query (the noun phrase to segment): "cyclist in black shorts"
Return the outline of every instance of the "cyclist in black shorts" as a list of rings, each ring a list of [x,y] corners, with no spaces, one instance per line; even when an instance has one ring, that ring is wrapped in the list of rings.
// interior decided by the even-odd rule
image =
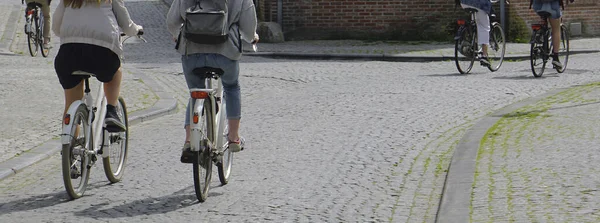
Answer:
[[[56,72],[65,94],[65,114],[70,104],[83,98],[83,84],[81,76],[72,76],[73,72],[79,70],[95,74],[97,79],[104,83],[105,95],[108,103],[105,121],[108,128],[126,131],[125,126],[116,113],[115,107],[119,96],[122,73],[120,69],[123,50],[119,40],[120,36],[119,26],[128,36],[136,36],[143,28],[132,21],[124,4],[123,0],[61,0],[54,14],[52,29],[60,39],[61,45],[54,62]]]

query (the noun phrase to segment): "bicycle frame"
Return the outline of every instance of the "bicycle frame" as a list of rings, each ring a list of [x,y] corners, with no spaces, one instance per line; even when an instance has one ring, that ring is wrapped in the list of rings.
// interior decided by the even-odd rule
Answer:
[[[220,145],[223,145],[223,139],[219,135],[223,130],[223,126],[220,122],[224,121],[225,104],[222,96],[223,93],[221,80],[215,80],[212,78],[205,78],[205,88],[201,89],[198,88],[190,89],[190,92],[204,92],[205,97],[190,98],[190,104],[193,106],[190,110],[191,114],[190,115],[191,120],[190,125],[191,133],[190,131],[191,151],[200,151],[199,145],[201,140],[207,138],[206,133],[202,133],[202,124],[206,124],[201,118],[204,107],[205,100],[209,100],[211,107],[211,113],[214,119],[213,126],[206,126],[213,130],[216,139],[214,142],[209,140],[209,147],[212,151],[216,148],[218,153],[222,152],[222,149]],[[216,81],[216,88],[213,89],[213,81]],[[222,105],[217,112],[218,104]]]
[[[106,142],[107,138],[109,134],[103,134],[104,130],[104,118],[106,114],[106,105],[107,103],[102,86],[101,84],[96,97],[102,99],[95,102],[89,89],[89,77],[85,81],[85,92],[83,98],[72,103],[64,116],[74,117],[76,111],[79,106],[83,104],[87,107],[88,115],[88,126],[90,126],[92,131],[82,131],[92,133],[94,138],[93,147],[91,152],[96,156],[103,146],[102,142]],[[67,124],[63,121],[61,140],[62,145],[68,145],[71,141],[72,136],[70,134],[73,127],[73,121]],[[103,153],[102,156],[104,158],[108,157],[109,153]],[[84,74],[81,71],[77,73]],[[89,138],[88,134],[85,138]]]

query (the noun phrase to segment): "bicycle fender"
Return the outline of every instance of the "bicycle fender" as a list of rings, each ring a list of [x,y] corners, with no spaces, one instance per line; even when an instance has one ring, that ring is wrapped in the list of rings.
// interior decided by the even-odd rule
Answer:
[[[199,145],[200,140],[202,140],[202,133],[200,129],[202,124],[205,121],[200,119],[198,123],[194,123],[193,119],[194,113],[195,112],[199,112],[198,116],[202,117],[202,113],[204,108],[204,99],[189,99],[191,100],[195,100],[195,103],[189,103],[191,104],[189,105],[194,104],[192,108],[189,109],[191,109],[190,120],[190,141],[191,151],[198,151],[200,150]]]
[[[61,121],[62,125],[61,143],[64,145],[69,144],[70,144],[72,135],[70,135],[73,125],[74,115],[77,109],[83,102],[82,100],[78,100],[74,102],[73,102],[68,109],[66,114],[70,115],[71,119],[69,123],[65,125],[64,121]]]
[[[459,40],[462,36],[462,34],[464,33],[465,29],[465,28],[466,27],[463,26],[459,27],[459,28],[456,35],[455,34],[454,40]]]

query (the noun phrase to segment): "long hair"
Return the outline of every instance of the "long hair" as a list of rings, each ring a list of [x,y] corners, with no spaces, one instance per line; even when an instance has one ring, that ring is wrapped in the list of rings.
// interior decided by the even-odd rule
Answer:
[[[85,4],[95,3],[99,5],[103,2],[101,1],[105,1],[111,4],[112,0],[64,0],[64,3],[65,7],[69,7],[69,6],[75,9],[80,8]]]

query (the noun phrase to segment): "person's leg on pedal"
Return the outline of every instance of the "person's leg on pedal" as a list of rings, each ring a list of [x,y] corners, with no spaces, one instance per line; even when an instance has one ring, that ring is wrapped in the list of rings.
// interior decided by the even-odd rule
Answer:
[[[552,62],[553,66],[558,67],[556,68],[562,69],[563,66],[559,59],[559,55],[561,44],[561,31],[560,26],[561,22],[559,17],[559,19],[549,19],[551,27],[552,27],[552,50],[553,48],[552,57],[553,61]]]
[[[488,59],[488,49],[490,34],[490,29],[491,31],[490,24],[489,15],[484,11],[480,9],[479,8],[477,14],[476,12],[477,25],[477,29],[478,43],[481,44],[482,48],[482,55],[480,59],[480,63],[485,66],[490,66],[490,63]]]
[[[50,43],[51,37],[50,31],[51,27],[51,23],[50,8],[48,2],[48,1],[43,0],[39,3],[43,6],[41,7],[42,11],[42,15],[44,18],[44,25],[43,34],[44,40],[43,45],[44,49],[50,49],[51,47]]]

